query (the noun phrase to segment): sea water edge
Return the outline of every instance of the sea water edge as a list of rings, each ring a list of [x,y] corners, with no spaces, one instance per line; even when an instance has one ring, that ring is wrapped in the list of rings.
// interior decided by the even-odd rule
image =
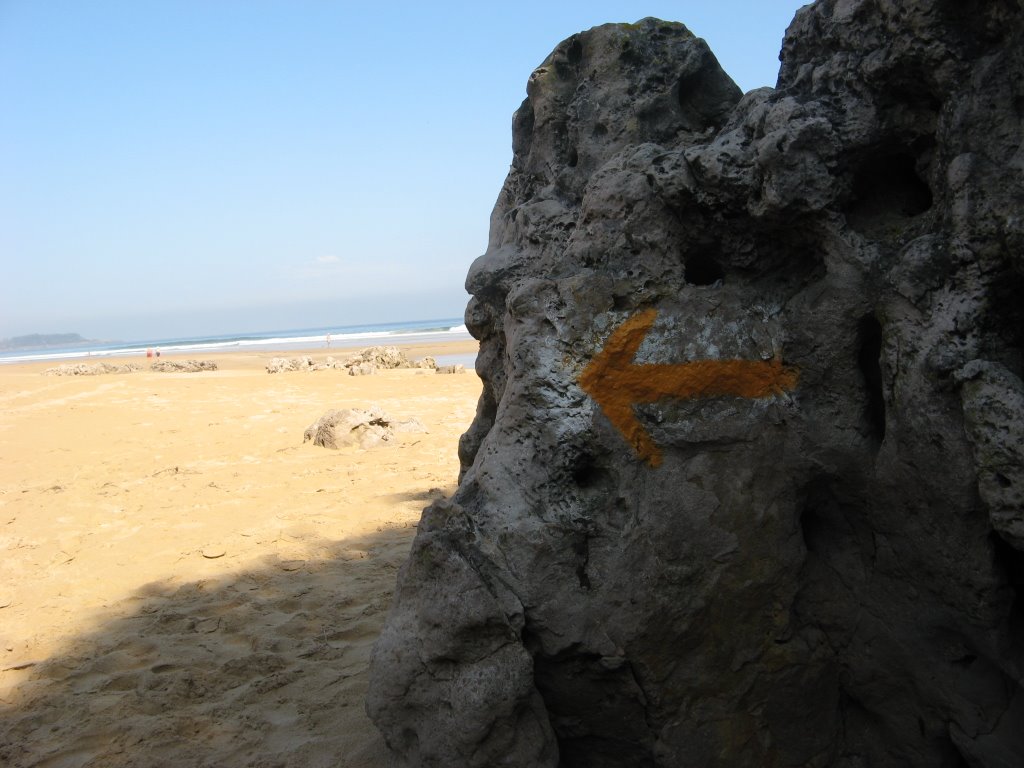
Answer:
[[[394,345],[411,342],[434,342],[467,340],[472,339],[461,318],[323,327],[259,332],[132,341],[92,341],[58,347],[17,349],[0,351],[0,364],[132,356],[145,356],[148,351],[166,353],[206,353],[218,351],[263,351],[323,348],[327,354],[332,349],[379,345]]]

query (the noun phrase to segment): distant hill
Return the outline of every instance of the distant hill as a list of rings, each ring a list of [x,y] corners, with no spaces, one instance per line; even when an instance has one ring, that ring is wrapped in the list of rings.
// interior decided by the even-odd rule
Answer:
[[[89,343],[91,341],[75,333],[62,333],[60,334],[32,334],[0,340],[0,349],[16,349],[61,346]]]

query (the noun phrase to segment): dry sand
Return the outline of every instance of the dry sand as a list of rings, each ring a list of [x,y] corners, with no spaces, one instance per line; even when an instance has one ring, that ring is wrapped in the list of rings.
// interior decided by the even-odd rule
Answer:
[[[196,373],[141,372],[82,377],[41,376],[54,363],[0,366],[0,766],[141,766],[384,766],[383,743],[363,711],[370,649],[390,604],[394,582],[425,504],[454,490],[458,469],[457,440],[472,420],[481,384],[476,376],[400,370],[353,378],[338,370],[266,374],[264,364],[279,353],[213,354],[221,370]],[[430,433],[399,435],[397,442],[369,450],[352,447],[333,451],[302,443],[303,430],[327,410],[375,404],[397,419],[418,418]],[[419,346],[411,355],[475,352],[475,341]]]

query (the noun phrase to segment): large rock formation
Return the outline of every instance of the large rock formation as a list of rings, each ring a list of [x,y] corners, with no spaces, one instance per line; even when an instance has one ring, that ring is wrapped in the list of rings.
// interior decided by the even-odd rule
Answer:
[[[821,0],[799,11],[785,38],[778,86],[741,95],[704,44],[680,25],[653,20],[600,27],[565,40],[531,76],[513,127],[514,162],[492,215],[489,248],[469,272],[467,325],[481,343],[477,366],[485,384],[476,419],[461,443],[463,475],[455,496],[426,510],[374,658],[368,707],[400,766],[1012,766],[1024,756],[1024,300],[1024,5],[1018,0]]]

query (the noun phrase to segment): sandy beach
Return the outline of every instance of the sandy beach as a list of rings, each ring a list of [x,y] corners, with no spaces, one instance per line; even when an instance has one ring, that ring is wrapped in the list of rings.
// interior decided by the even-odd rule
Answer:
[[[347,376],[344,370],[268,374],[264,367],[275,352],[207,355],[220,369],[197,373],[159,373],[146,369],[128,374],[56,377],[40,375],[55,363],[0,365],[0,764],[14,768],[33,766],[384,766],[381,739],[363,712],[369,651],[389,607],[395,576],[408,550],[423,506],[456,488],[458,438],[472,420],[481,383],[472,371],[450,376],[413,369],[384,370],[370,376]],[[366,450],[354,446],[332,451],[303,442],[303,431],[328,409],[373,405],[398,419],[418,419],[430,431],[399,435],[394,442]],[[476,341],[405,347],[410,356],[474,353]],[[305,353],[323,359],[327,349]]]

